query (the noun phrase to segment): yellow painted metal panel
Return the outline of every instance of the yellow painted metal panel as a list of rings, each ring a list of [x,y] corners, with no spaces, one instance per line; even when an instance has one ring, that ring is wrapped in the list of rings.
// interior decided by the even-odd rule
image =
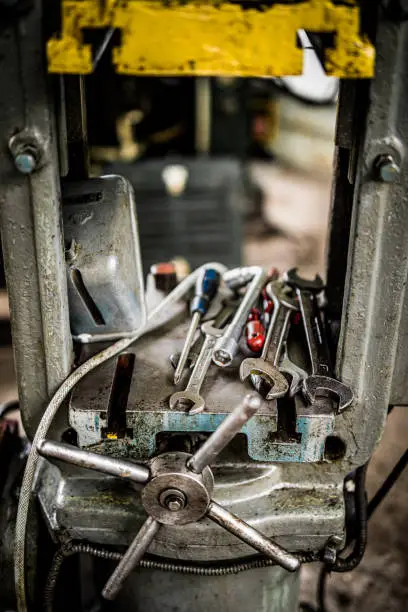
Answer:
[[[353,78],[372,77],[374,72],[375,50],[368,38],[360,34],[360,9],[353,1],[348,5],[336,5],[330,0],[306,0],[299,4],[276,4],[263,10],[243,8],[235,4],[206,2],[172,3],[166,5],[154,0],[107,0],[105,11],[101,12],[98,0],[62,0],[62,37],[53,37],[47,44],[49,72],[86,74],[92,72],[92,48],[83,44],[82,28],[120,28],[122,35],[121,45],[113,50],[113,61],[119,74],[249,76],[288,76],[302,73],[303,51],[297,47],[296,33],[300,29],[321,33],[334,33],[335,48],[326,50],[325,65],[327,74],[338,77]]]

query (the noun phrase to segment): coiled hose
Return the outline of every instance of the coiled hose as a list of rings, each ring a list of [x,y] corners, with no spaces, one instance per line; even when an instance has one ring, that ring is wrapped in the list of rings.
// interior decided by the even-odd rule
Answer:
[[[197,278],[203,269],[210,267],[216,269],[222,276],[228,268],[219,263],[209,263],[197,269],[179,284],[150,314],[140,327],[130,338],[121,339],[92,357],[81,365],[69,375],[56,392],[47,407],[42,417],[33,440],[32,445],[27,461],[21,488],[16,522],[14,563],[17,606],[18,612],[27,612],[27,607],[25,583],[25,539],[30,499],[39,458],[37,447],[38,441],[46,437],[50,426],[58,410],[70,392],[83,377],[100,365],[119,354],[141,337],[155,318],[159,317],[171,306],[178,301],[195,285]]]
[[[189,563],[176,563],[171,560],[164,560],[142,559],[137,566],[142,568],[200,576],[224,576],[260,568],[276,566],[276,562],[260,555],[233,563],[212,564],[211,566]],[[78,543],[70,542],[65,544],[55,553],[47,579],[44,591],[44,612],[53,612],[53,604],[56,584],[64,559],[78,553],[84,553],[101,559],[118,561],[123,557],[122,553],[99,548],[85,543]],[[320,553],[306,552],[296,555],[301,563],[309,563],[320,560]]]

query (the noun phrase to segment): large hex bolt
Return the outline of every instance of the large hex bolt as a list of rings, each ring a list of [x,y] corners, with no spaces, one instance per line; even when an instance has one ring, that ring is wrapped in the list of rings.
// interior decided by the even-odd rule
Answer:
[[[396,182],[399,178],[401,170],[398,162],[393,155],[389,154],[379,155],[376,159],[374,163],[375,174],[380,181],[387,183],[392,183]]]
[[[10,138],[8,145],[14,160],[14,163],[18,171],[24,174],[31,174],[40,167],[44,156],[44,147],[41,139],[35,130],[25,129]]]

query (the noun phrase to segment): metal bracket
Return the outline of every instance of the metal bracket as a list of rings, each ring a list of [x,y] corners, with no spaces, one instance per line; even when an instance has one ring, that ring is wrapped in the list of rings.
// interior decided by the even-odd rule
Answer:
[[[351,0],[345,5],[336,4],[331,0],[309,0],[294,4],[275,2],[268,9],[256,7],[249,9],[228,2],[216,3],[210,0],[194,3],[165,3],[149,0],[106,0],[104,9],[95,0],[62,0],[62,28],[60,36],[54,35],[48,42],[47,48],[49,72],[87,74],[92,72],[92,45],[83,43],[83,29],[88,28],[116,28],[121,30],[121,45],[113,49],[113,61],[117,72],[123,74],[253,76],[284,76],[301,74],[303,67],[303,50],[297,46],[297,32],[301,30],[334,35],[334,48],[326,49],[324,63],[328,75],[343,78],[370,78],[374,76],[375,49],[366,36],[360,34],[360,9],[356,0]]]

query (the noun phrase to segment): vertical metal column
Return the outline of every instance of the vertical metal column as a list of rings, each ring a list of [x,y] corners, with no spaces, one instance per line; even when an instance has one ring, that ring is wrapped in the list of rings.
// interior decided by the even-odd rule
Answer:
[[[48,94],[49,80],[46,75],[45,52],[42,28],[42,2],[38,0],[27,14],[7,24],[2,23],[0,30],[0,71],[2,83],[2,94],[0,98],[0,221],[4,259],[10,304],[14,351],[22,416],[27,433],[32,437],[48,399],[71,370],[72,350],[69,323],[60,204],[57,146],[51,98]],[[17,169],[9,148],[10,138],[17,135],[21,143],[32,138],[38,144],[36,166],[31,173],[24,174]]]
[[[406,288],[408,264],[408,242],[407,238],[408,216],[408,107],[405,93],[408,87],[408,24],[383,20],[379,25],[376,42],[377,54],[376,79],[371,83],[366,133],[359,156],[350,235],[350,241],[341,333],[338,351],[338,372],[342,380],[354,389],[355,399],[353,406],[336,420],[336,431],[347,444],[347,460],[354,465],[362,464],[368,459],[381,434],[390,400],[392,379],[395,362]]]

